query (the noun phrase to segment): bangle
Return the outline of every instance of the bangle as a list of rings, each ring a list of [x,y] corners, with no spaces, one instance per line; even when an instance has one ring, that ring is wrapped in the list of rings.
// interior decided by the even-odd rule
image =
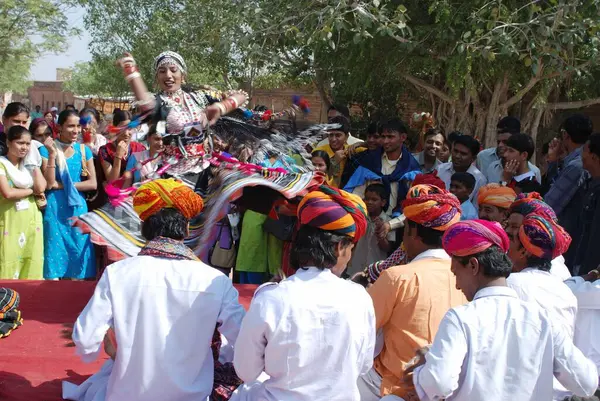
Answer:
[[[239,106],[239,104],[236,98],[232,96],[227,99],[228,100],[232,103],[233,107],[233,109],[237,109]]]
[[[221,115],[223,115],[227,114],[227,110],[225,106],[224,106],[222,102],[218,102],[214,104],[219,108],[220,112],[221,110]]]
[[[228,110],[228,112],[233,110],[236,109],[237,109],[237,103],[233,97],[232,97],[225,99],[223,102]]]
[[[139,72],[135,71],[125,77],[125,78],[127,82],[131,82],[134,79],[141,77],[141,74]]]
[[[139,70],[135,63],[126,65],[123,67],[123,71],[125,75],[129,75],[135,72],[139,71]]]

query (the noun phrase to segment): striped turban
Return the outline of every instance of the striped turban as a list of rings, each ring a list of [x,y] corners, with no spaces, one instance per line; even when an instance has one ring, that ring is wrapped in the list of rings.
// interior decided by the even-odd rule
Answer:
[[[480,188],[478,192],[478,205],[485,204],[495,206],[504,209],[508,209],[514,201],[516,197],[516,194],[513,189],[496,183],[491,183]]]
[[[143,222],[144,221],[164,208],[174,208],[180,211],[188,220],[198,215],[202,210],[204,206],[202,198],[191,189],[182,183],[171,178],[172,179],[159,179],[146,183],[138,188],[133,197],[133,208]]]
[[[540,194],[536,192],[524,194],[524,193],[518,195],[516,199],[510,207],[510,213],[517,213],[526,216],[532,214],[543,217],[548,220],[552,220],[553,222],[557,222],[557,217],[553,209],[547,204],[543,200]]]
[[[504,253],[508,252],[509,246],[509,240],[507,234],[499,223],[482,220],[467,220],[456,223],[445,232],[442,239],[443,248],[449,255],[461,257],[473,255],[484,251],[492,246],[498,246]]]
[[[460,202],[457,197],[445,190],[433,185],[422,184],[412,186],[402,204],[404,214],[406,218],[425,227],[434,229],[440,231],[444,231],[450,226],[460,220],[461,212]]]
[[[306,225],[347,236],[352,238],[355,244],[366,233],[367,227],[367,219],[366,206],[361,198],[353,194],[334,188],[326,186],[320,186],[318,190],[310,192],[302,199],[298,206],[297,216],[301,225]]]
[[[531,214],[526,216],[519,231],[519,239],[526,250],[533,255],[542,259],[551,260],[565,253],[569,248],[571,241],[571,237],[561,226],[550,220],[538,215]]]

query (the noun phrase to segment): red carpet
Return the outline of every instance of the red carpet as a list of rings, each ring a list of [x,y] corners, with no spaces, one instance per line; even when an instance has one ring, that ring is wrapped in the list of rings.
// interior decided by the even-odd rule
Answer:
[[[94,290],[95,282],[67,281],[0,281],[0,287],[8,287],[17,291],[21,297],[20,307],[24,320],[23,326],[14,331],[9,337],[0,340],[0,353],[2,360],[0,367],[0,401],[61,401],[61,381],[66,380],[79,384],[97,371],[106,358],[101,358],[93,364],[84,364],[75,354],[75,349],[69,347],[70,341],[62,337],[65,324],[73,324],[79,314],[86,304]],[[240,301],[247,309],[256,286],[250,285],[235,285],[240,293]]]

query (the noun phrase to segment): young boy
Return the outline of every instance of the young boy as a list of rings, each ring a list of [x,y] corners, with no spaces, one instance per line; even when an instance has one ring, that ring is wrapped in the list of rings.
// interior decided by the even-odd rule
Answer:
[[[377,234],[378,229],[381,225],[389,220],[389,216],[384,212],[388,196],[384,185],[380,183],[369,184],[365,190],[364,200],[367,207],[368,215],[369,215],[367,232],[365,236],[359,240],[353,251],[353,255],[346,272],[351,277],[356,273],[361,272],[370,264],[387,258],[390,247],[389,241],[393,241],[395,233],[391,233],[386,237],[380,240]]]
[[[501,184],[515,189],[518,183],[525,181],[537,181],[535,172],[529,168],[528,163],[532,156],[535,150],[535,146],[532,139],[529,135],[520,133],[521,134],[513,134],[506,142],[506,148],[503,157],[505,161]]]
[[[472,192],[475,186],[476,181],[474,176],[472,174],[464,172],[456,172],[451,177],[450,192],[456,196],[460,200],[462,212],[461,220],[470,220],[479,218],[477,210],[469,199]]]

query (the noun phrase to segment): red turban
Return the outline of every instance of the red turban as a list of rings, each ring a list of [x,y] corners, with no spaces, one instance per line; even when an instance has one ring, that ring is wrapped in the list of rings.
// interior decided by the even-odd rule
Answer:
[[[531,214],[526,216],[519,231],[519,238],[523,246],[528,252],[537,257],[544,259],[551,260],[565,253],[569,248],[571,241],[570,235],[558,224],[541,216]]]
[[[509,240],[507,234],[498,222],[493,222],[482,220],[466,220],[452,225],[444,234],[442,239],[443,247],[449,255],[462,257],[476,254],[486,250],[492,246],[498,246],[505,254],[509,248]]]
[[[356,195],[334,188],[326,186],[321,186],[318,191],[309,192],[298,205],[298,210],[297,215],[301,225],[307,225],[324,230],[351,237],[355,244],[366,233],[367,227],[367,219],[366,206],[361,198]]]
[[[435,170],[431,173],[421,174],[416,175],[413,181],[411,186],[414,186],[424,184],[433,185],[445,190],[446,186],[444,182],[437,176],[437,172]]]
[[[460,202],[457,197],[445,190],[433,185],[425,185],[414,185],[410,188],[406,198],[402,204],[404,214],[406,218],[425,227],[432,228],[439,231],[444,231],[450,226],[460,220],[461,214]]]

